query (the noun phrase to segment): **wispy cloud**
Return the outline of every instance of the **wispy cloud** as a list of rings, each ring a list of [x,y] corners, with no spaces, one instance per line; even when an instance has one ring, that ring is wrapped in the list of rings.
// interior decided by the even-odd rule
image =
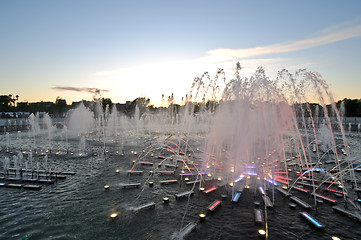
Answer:
[[[110,92],[109,90],[94,88],[78,87],[62,86],[58,86],[56,87],[52,87],[53,90],[60,91],[66,91],[83,92],[90,93],[92,94],[102,92]]]
[[[280,55],[269,57],[267,56],[272,55],[299,51],[349,39],[361,37],[361,20],[355,21],[332,26],[322,30],[310,37],[302,40],[288,41],[275,44],[250,48],[233,49],[229,48],[222,48],[212,49],[206,52],[204,56],[192,60],[177,62],[152,63],[151,65],[143,66],[133,66],[110,70],[100,71],[90,74],[90,76],[97,77],[105,77],[110,80],[119,79],[145,79],[149,76],[156,76],[159,80],[163,75],[166,77],[172,76],[174,78],[174,72],[182,76],[186,74],[194,76],[202,71],[215,70],[220,67],[228,70],[234,68],[236,62],[239,61],[248,68],[263,66],[267,65],[272,71],[281,68],[291,68],[303,66],[308,67],[315,63],[308,59],[306,63],[297,63],[293,59],[280,57]],[[183,69],[187,71],[179,71]]]
[[[345,40],[360,37],[361,35],[361,24],[345,29],[337,29],[333,28],[331,33],[330,29],[327,31],[321,31],[322,35],[315,37],[297,41],[289,41],[277,44],[270,45],[251,48],[239,49],[222,48],[209,50],[204,57],[195,60],[202,63],[216,63],[223,62],[236,61],[240,59],[245,59],[249,58],[262,56],[270,54],[274,54],[292,52],[307,49],[324,45]]]

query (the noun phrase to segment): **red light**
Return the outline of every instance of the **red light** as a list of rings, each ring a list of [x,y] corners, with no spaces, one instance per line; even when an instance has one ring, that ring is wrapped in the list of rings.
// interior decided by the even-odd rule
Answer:
[[[329,188],[324,189],[327,191],[338,193],[347,195],[347,193],[342,191],[331,189]]]
[[[315,196],[323,199],[329,201],[333,203],[336,203],[336,201],[332,199],[326,197],[318,194],[314,194]]]
[[[308,193],[308,190],[297,187],[292,187],[295,189],[303,192]]]
[[[212,187],[212,188],[205,190],[204,193],[206,193],[206,194],[211,192],[217,189],[215,188],[217,187]]]
[[[212,203],[211,203],[207,209],[210,211],[213,211],[217,206],[218,208],[218,204],[219,206],[221,202],[220,200],[216,200]]]

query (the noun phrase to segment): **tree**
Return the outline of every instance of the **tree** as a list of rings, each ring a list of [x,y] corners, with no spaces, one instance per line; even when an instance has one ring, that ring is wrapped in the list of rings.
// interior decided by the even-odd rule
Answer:
[[[1,95],[0,98],[0,111],[4,112],[9,111],[11,110],[11,106],[12,100],[11,95]]]
[[[109,98],[102,98],[102,103],[103,111],[105,111],[107,105],[109,105],[109,111],[111,111],[112,107],[113,104],[111,99]]]
[[[61,98],[61,97],[58,96],[55,101],[54,107],[55,113],[61,114],[62,113],[63,113],[67,111],[67,105],[66,100]]]
[[[131,114],[134,114],[135,112],[136,106],[138,106],[140,114],[140,116],[145,112],[147,111],[148,106],[150,102],[150,100],[148,97],[147,99],[144,97],[139,97],[135,99],[134,99],[126,109],[127,112]]]

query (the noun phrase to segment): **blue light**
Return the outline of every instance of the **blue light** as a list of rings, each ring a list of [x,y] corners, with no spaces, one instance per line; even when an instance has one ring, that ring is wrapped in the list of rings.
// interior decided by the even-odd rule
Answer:
[[[357,202],[361,202],[361,199],[357,198],[359,199],[356,199]]]
[[[276,187],[278,184],[276,182],[269,179],[267,179],[267,181],[275,185]]]
[[[234,196],[232,201],[234,202],[238,200],[237,199],[240,194],[240,192],[237,192]]]
[[[238,178],[233,182],[238,182],[244,178],[242,177],[240,177]]]
[[[300,213],[303,215],[310,221],[318,227],[322,227],[322,225],[314,219],[307,213],[305,212]]]

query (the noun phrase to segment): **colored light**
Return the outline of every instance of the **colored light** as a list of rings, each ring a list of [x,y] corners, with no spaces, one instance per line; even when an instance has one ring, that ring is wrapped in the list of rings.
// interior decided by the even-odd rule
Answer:
[[[356,199],[357,202],[361,202],[361,199]]]
[[[327,191],[334,192],[347,195],[347,193],[342,191],[332,189],[328,188],[324,189]]]
[[[304,216],[310,221],[318,227],[322,227],[322,225],[314,219],[307,213],[305,212],[300,213]]]
[[[217,207],[218,207],[218,205],[222,202],[219,200],[217,200],[213,202],[208,208],[211,212],[212,211]]]
[[[266,194],[265,193],[264,190],[262,186],[260,186],[259,189],[262,195]]]
[[[314,194],[315,196],[323,199],[329,201],[333,203],[337,202],[336,201],[332,199],[326,197],[318,194]]]
[[[266,179],[267,181],[275,185],[276,187],[278,184],[276,182],[269,179]]]
[[[212,192],[212,191],[216,190],[216,187],[213,187],[204,191],[206,193]]]
[[[240,192],[237,192],[234,196],[232,200],[233,202],[237,201],[238,196],[239,198]]]
[[[238,178],[233,182],[238,182],[244,178],[242,177],[240,177]]]
[[[296,187],[292,187],[295,189],[303,192],[308,193],[308,190],[302,188]]]

